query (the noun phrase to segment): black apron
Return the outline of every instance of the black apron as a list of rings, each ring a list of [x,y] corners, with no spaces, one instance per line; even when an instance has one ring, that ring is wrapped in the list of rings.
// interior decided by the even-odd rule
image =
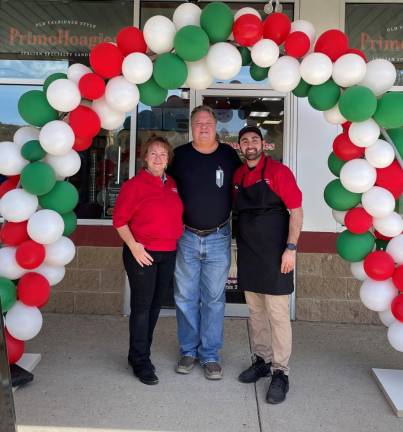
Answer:
[[[293,272],[282,274],[280,270],[281,264],[281,257],[286,248],[289,226],[289,212],[281,199],[270,187],[263,178],[267,162],[266,157],[260,181],[248,187],[243,186],[245,174],[242,178],[240,184],[235,185],[238,189],[235,200],[234,209],[238,216],[237,248],[238,284],[239,289],[258,293],[274,295],[285,295],[290,294],[294,291],[293,280]]]

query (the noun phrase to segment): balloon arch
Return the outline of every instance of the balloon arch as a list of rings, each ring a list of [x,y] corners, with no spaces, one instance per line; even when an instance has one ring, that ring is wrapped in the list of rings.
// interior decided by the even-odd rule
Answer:
[[[42,327],[41,307],[48,301],[52,286],[63,280],[66,266],[75,256],[75,246],[68,237],[76,227],[75,207],[78,201],[78,191],[66,179],[80,170],[80,158],[77,152],[87,150],[100,129],[113,130],[123,125],[126,113],[134,110],[139,101],[150,106],[160,105],[166,98],[168,90],[184,86],[194,89],[207,89],[215,79],[230,79],[236,76],[243,65],[249,65],[252,78],[264,80],[267,76],[272,89],[283,92],[291,92],[298,97],[306,97],[313,108],[322,112],[329,123],[342,125],[344,131],[336,137],[328,162],[329,169],[337,178],[325,186],[324,197],[336,220],[347,227],[337,238],[337,252],[351,264],[351,271],[362,283],[360,297],[365,306],[377,312],[388,329],[388,340],[395,349],[403,352],[403,293],[403,249],[402,218],[394,210],[403,189],[401,154],[403,150],[403,93],[389,92],[396,79],[396,69],[390,62],[380,59],[368,61],[363,53],[349,47],[347,35],[336,29],[327,30],[316,39],[313,24],[303,20],[292,21],[283,13],[272,13],[263,20],[255,9],[246,6],[234,14],[226,4],[214,1],[202,9],[192,3],[181,4],[175,11],[171,20],[163,16],[153,16],[145,24],[143,31],[134,27],[123,28],[117,36],[117,43],[101,43],[92,49],[89,58],[91,68],[81,64],[72,64],[66,73],[51,74],[46,80],[42,90],[31,90],[22,95],[18,103],[19,114],[30,125],[19,128],[11,141],[0,143],[0,173],[9,178],[0,185],[0,213],[5,220],[0,233],[0,296],[4,312],[9,363],[17,362],[24,352],[24,342],[36,336]]]

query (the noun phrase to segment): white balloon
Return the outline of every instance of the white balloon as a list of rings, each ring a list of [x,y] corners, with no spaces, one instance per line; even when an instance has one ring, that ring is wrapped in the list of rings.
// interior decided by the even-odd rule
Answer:
[[[240,71],[242,66],[242,60],[240,52],[232,44],[225,42],[220,42],[211,46],[206,57],[206,64],[211,74],[218,79],[230,79],[237,75]]]
[[[402,233],[403,225],[402,217],[396,212],[393,212],[382,218],[374,218],[373,223],[374,228],[380,233],[385,236],[390,237],[394,237],[398,236]]]
[[[122,76],[118,76],[109,80],[106,86],[105,93],[105,99],[108,104],[111,108],[124,113],[132,111],[137,105],[139,101],[139,91],[136,85],[132,83],[127,80]]]
[[[269,67],[273,65],[278,59],[279,55],[279,48],[277,44],[273,40],[269,39],[261,39],[252,47],[251,51],[251,55],[253,62],[257,65],[261,67]]]
[[[68,67],[67,74],[67,78],[72,81],[78,84],[81,78],[85,75],[89,73],[92,73],[92,70],[88,67],[84,65],[79,63],[76,63]]]
[[[387,327],[389,327],[397,321],[393,314],[392,313],[390,308],[387,309],[378,313],[380,319],[383,324]]]
[[[366,71],[366,64],[363,58],[356,54],[352,53],[348,53],[343,55],[337,59],[333,66],[332,77],[336,84],[342,87],[349,87],[357,84],[361,82],[365,75]]]
[[[22,170],[29,162],[21,156],[20,147],[13,142],[9,141],[0,142],[0,174],[7,176],[11,176],[20,174]]]
[[[63,266],[53,266],[43,263],[42,265],[34,269],[33,271],[40,274],[46,278],[51,286],[53,286],[57,284],[64,278],[65,274],[65,267]]]
[[[403,352],[403,323],[398,321],[392,324],[391,324],[388,330],[387,335],[389,342],[394,349],[400,352]]]
[[[396,69],[394,65],[387,60],[383,59],[376,59],[367,63],[366,69],[366,73],[363,79],[360,84],[367,87],[373,91],[376,96],[380,96],[391,88],[394,84],[396,80]]]
[[[323,112],[323,114],[325,118],[329,123],[334,124],[341,124],[345,122],[346,122],[346,120],[342,115],[339,109],[339,107],[337,103],[334,107],[328,110]]]
[[[269,84],[274,90],[282,92],[289,92],[295,89],[300,81],[301,77],[300,75],[299,68],[300,64],[298,60],[292,57],[288,56],[281,56],[270,68],[268,74]]]
[[[43,160],[50,165],[54,170],[58,179],[61,178],[71,177],[79,171],[81,164],[81,160],[79,155],[75,150],[71,150],[64,155],[58,156],[47,154]]]
[[[299,31],[304,33],[309,37],[311,44],[312,46],[312,44],[315,39],[315,29],[312,23],[309,22],[305,20],[296,20],[291,23],[291,33],[294,32]]]
[[[261,16],[259,12],[255,9],[251,7],[243,7],[236,12],[234,16],[234,21],[235,21],[240,17],[243,15],[247,14],[251,14],[256,16],[261,19]]]
[[[384,217],[391,213],[394,209],[395,205],[395,200],[393,194],[385,188],[374,186],[367,192],[363,193],[362,198],[362,204],[364,208],[371,216],[381,218],[379,217]]]
[[[108,130],[113,130],[119,128],[124,122],[126,116],[124,112],[118,111],[109,106],[105,99],[104,95],[102,98],[94,100],[92,104],[92,108],[98,115],[100,119],[102,128]]]
[[[45,245],[46,254],[45,258],[44,263],[53,266],[64,266],[68,264],[72,261],[74,257],[76,252],[74,244],[68,237],[62,236],[60,239],[53,243]]]
[[[360,297],[363,304],[369,309],[378,312],[384,311],[386,309],[390,308],[391,303],[394,298],[398,293],[391,279],[383,281],[375,281],[369,278],[363,282],[363,283],[360,289]]]
[[[41,330],[43,322],[42,314],[37,307],[28,306],[19,301],[18,301],[8,310],[5,320],[5,325],[10,335],[19,340],[26,341],[35,337]]]
[[[0,249],[0,276],[8,279],[15,280],[20,278],[28,271],[23,268],[19,266],[17,262],[15,257],[16,253],[16,248],[12,247],[4,247]]]
[[[137,53],[132,53],[126,56],[123,62],[122,67],[122,72],[124,77],[130,82],[134,84],[141,84],[147,81],[151,78],[153,70],[153,65],[151,59],[145,54],[135,52]]]
[[[332,213],[333,217],[339,224],[344,225],[345,223],[344,221],[347,211],[340,211],[332,209]]]
[[[154,53],[159,54],[171,51],[173,47],[173,44],[176,31],[176,28],[173,22],[167,18],[161,15],[155,15],[147,20],[144,26],[143,32],[145,41],[147,45]]]
[[[350,126],[348,132],[349,137],[352,142],[359,147],[368,147],[373,145],[377,141],[380,134],[380,128],[378,124],[371,118],[362,122],[353,122]]]
[[[350,267],[351,272],[354,277],[355,278],[361,281],[367,280],[368,276],[365,271],[363,265],[363,261],[359,261],[357,262],[351,262]]]
[[[31,126],[23,126],[18,129],[15,133],[13,137],[13,140],[15,144],[21,148],[26,142],[33,140],[38,140],[39,134],[39,129],[36,128]]]
[[[74,82],[67,79],[62,78],[54,81],[49,85],[46,92],[46,96],[49,103],[53,108],[59,111],[64,112],[69,112],[73,110],[79,106],[81,99],[81,94],[79,90],[78,85]]]
[[[394,260],[394,262],[398,265],[399,265],[403,264],[403,234],[400,235],[395,237],[390,240],[386,248],[386,252],[390,254]]]
[[[376,142],[365,150],[365,158],[370,164],[376,168],[385,168],[389,166],[393,161],[395,157],[395,153],[393,147],[386,141],[379,138]]]
[[[200,26],[200,20],[201,10],[196,4],[192,3],[181,3],[175,10],[173,16],[173,22],[175,25],[177,30],[185,26],[191,25]]]
[[[13,222],[21,222],[27,220],[36,210],[38,206],[38,198],[34,195],[27,192],[23,189],[15,189],[9,191],[1,198],[0,203],[0,213],[4,218],[5,220]]]
[[[205,58],[201,59],[201,60],[193,62],[186,62],[188,73],[186,82],[183,86],[197,90],[201,90],[206,89],[213,83],[214,79],[213,75],[209,72]]]
[[[40,210],[34,213],[28,220],[27,229],[28,233],[32,240],[42,244],[48,244],[53,243],[59,239],[60,239],[63,234],[64,228],[64,223],[63,218],[55,211],[46,209],[44,210]]]
[[[315,52],[307,55],[302,61],[300,67],[300,73],[305,82],[312,85],[317,85],[325,83],[332,75],[332,69],[333,65],[331,59],[323,53]]]
[[[42,147],[47,152],[52,155],[59,156],[67,154],[72,148],[74,144],[75,138],[73,130],[70,125],[63,121],[58,120],[54,120],[44,125],[41,130],[39,136],[39,140]]]
[[[341,169],[340,174],[340,180],[345,189],[351,192],[357,193],[361,193],[365,192],[369,190],[374,186],[376,179],[377,174],[375,168],[369,164],[366,160],[362,159],[353,159],[345,163]]]

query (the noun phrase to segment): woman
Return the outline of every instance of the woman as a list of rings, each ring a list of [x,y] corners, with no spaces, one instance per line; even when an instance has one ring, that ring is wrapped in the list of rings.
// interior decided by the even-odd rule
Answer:
[[[158,378],[155,373],[155,369],[150,359],[150,349],[154,330],[166,291],[173,277],[176,254],[176,244],[183,231],[182,215],[183,206],[178,194],[174,180],[166,175],[165,170],[173,155],[172,147],[164,137],[153,136],[145,143],[142,153],[143,169],[135,176],[123,184],[114,208],[113,223],[124,243],[123,252],[123,261],[129,280],[131,295],[131,310],[129,326],[130,340],[128,360],[135,374],[143,384],[153,385],[158,383]]]

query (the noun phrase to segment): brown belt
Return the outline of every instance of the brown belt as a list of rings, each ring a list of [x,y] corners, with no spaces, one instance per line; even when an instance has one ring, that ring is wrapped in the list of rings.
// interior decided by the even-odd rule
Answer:
[[[217,232],[224,227],[229,223],[229,219],[226,220],[226,221],[214,228],[209,229],[205,230],[199,230],[195,228],[185,225],[186,230],[187,230],[201,237],[206,236],[215,232]]]

